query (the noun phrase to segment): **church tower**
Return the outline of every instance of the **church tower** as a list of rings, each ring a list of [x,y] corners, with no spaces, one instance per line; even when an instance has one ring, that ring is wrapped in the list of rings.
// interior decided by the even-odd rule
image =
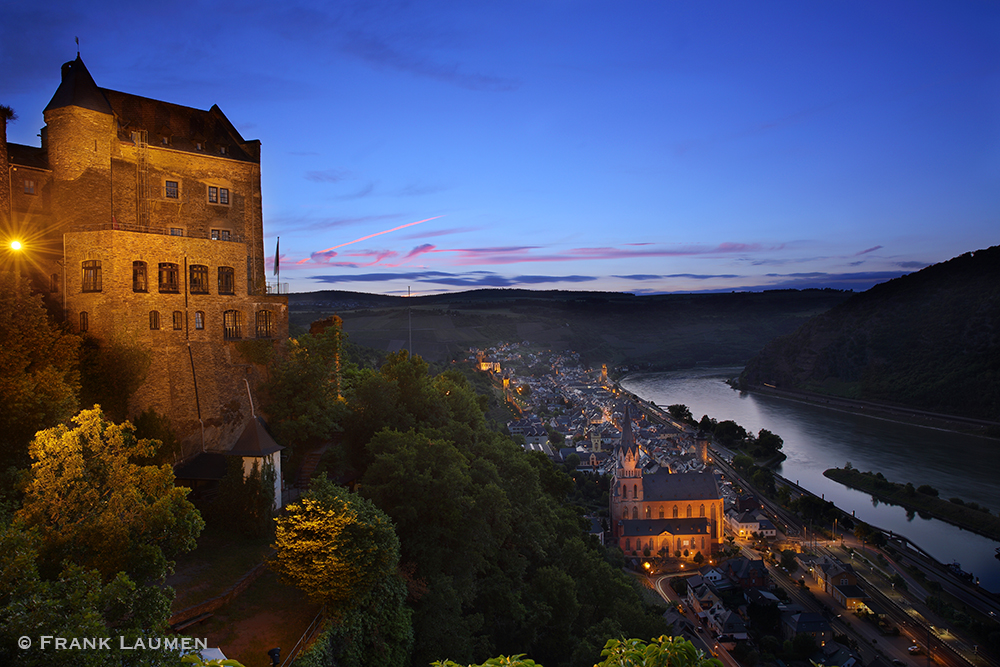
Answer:
[[[635,443],[632,428],[632,403],[626,403],[622,420],[622,436],[613,453],[616,463],[611,487],[610,502],[610,515],[613,537],[616,541],[620,535],[621,521],[640,518],[643,514],[641,507],[643,496],[643,473],[640,464],[641,451]]]

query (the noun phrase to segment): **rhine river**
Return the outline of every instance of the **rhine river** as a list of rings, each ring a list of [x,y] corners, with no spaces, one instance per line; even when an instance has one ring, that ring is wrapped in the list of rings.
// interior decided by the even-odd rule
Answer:
[[[988,507],[994,515],[1000,508],[1000,441],[880,419],[768,395],[738,392],[723,382],[741,372],[741,368],[693,368],[681,371],[629,375],[620,382],[623,388],[663,408],[679,402],[688,406],[697,421],[705,414],[719,421],[731,419],[755,434],[764,428],[782,437],[787,458],[776,471],[868,523],[902,534],[944,563],[956,562],[979,578],[982,587],[1000,594],[1000,561],[994,557],[999,543],[938,520],[908,514],[903,508],[878,502],[869,495],[845,487],[823,476],[823,470],[850,462],[858,470],[880,472],[890,481],[929,484],[939,490],[941,498],[957,497]]]

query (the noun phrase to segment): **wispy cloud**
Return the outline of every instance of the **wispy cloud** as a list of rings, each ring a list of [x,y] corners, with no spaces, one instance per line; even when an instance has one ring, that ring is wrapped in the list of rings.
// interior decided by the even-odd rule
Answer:
[[[476,271],[460,274],[434,271],[382,273],[367,273],[344,275],[327,275],[313,276],[312,280],[323,283],[333,284],[350,283],[365,283],[399,281],[408,281],[423,284],[433,284],[467,288],[496,287],[513,287],[523,285],[574,283],[590,282],[598,279],[593,276],[570,275],[566,276],[524,275],[510,277],[487,271]]]
[[[305,175],[306,180],[324,183],[338,183],[346,180],[350,180],[355,178],[353,174],[347,170],[341,169],[330,169],[321,171],[308,171]]]
[[[883,245],[878,245],[855,253],[855,256],[859,256],[873,252],[883,248]]]

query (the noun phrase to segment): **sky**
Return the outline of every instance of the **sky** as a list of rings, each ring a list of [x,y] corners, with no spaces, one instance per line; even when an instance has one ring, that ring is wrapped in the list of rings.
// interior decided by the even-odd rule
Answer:
[[[7,140],[37,146],[43,110],[59,84],[61,64],[80,55],[99,86],[202,109],[218,104],[244,138],[262,141],[263,212],[269,275],[280,236],[280,279],[293,293],[330,289],[389,294],[428,294],[494,287],[631,292],[637,294],[826,287],[858,290],[1000,241],[1000,3],[985,0],[901,1],[719,2],[682,0],[406,2],[195,1],[170,4],[57,0],[44,3],[8,3],[0,12],[0,101],[18,112]]]

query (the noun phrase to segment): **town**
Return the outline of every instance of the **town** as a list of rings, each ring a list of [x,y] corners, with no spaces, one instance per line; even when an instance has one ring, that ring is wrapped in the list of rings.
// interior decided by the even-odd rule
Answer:
[[[592,536],[624,552],[630,568],[673,605],[667,616],[675,630],[728,665],[755,663],[764,652],[831,665],[993,664],[968,634],[949,626],[935,597],[944,589],[983,616],[994,618],[1000,611],[996,597],[975,586],[966,572],[937,562],[903,537],[885,534],[842,513],[812,524],[750,484],[745,473],[732,465],[740,454],[713,441],[711,435],[623,389],[608,377],[608,368],[584,369],[577,353],[541,351],[527,341],[472,351],[469,358],[481,372],[489,373],[498,393],[522,418],[507,423],[508,433],[528,451],[540,451],[575,476],[608,477],[608,511],[590,515]],[[825,503],[794,483],[772,475],[788,501],[805,497],[809,503]]]

